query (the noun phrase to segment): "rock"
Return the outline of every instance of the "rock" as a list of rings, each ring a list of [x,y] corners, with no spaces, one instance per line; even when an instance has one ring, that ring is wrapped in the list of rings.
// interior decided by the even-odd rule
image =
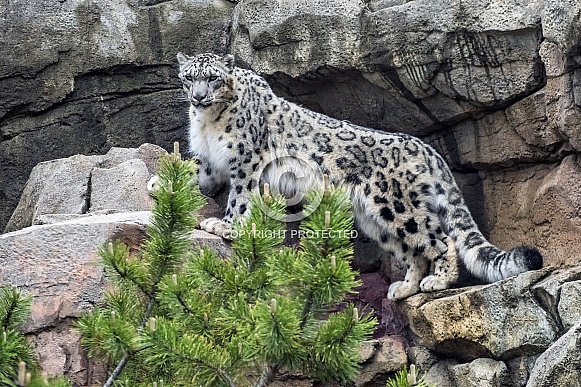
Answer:
[[[112,210],[108,210],[96,211],[83,214],[51,214],[41,215],[37,217],[33,220],[33,225],[44,225],[49,224],[60,223],[66,221],[83,217],[93,216],[98,215],[104,215],[116,213],[118,211],[110,209]]]
[[[529,356],[520,357],[513,359],[509,360],[505,362],[508,369],[511,382],[510,386],[521,387],[525,387],[535,363],[535,362],[540,355],[535,355]]]
[[[533,205],[537,210],[533,215],[535,224],[542,225],[544,233],[552,239],[548,245],[557,247],[551,255],[550,264],[557,265],[576,263],[577,259],[571,256],[570,251],[574,251],[581,246],[581,221],[578,216],[577,208],[581,205],[581,193],[578,188],[576,182],[581,176],[581,166],[576,155],[566,156],[561,164],[544,177],[543,181],[536,194]]]
[[[490,285],[444,291],[438,299],[434,294],[420,294],[409,298],[400,303],[402,310],[409,318],[411,330],[418,336],[422,343],[445,357],[468,361],[481,357],[492,357],[499,360],[540,353],[550,346],[557,336],[558,330],[551,316],[539,306],[529,288],[536,282],[547,275],[546,271],[535,271],[522,274]]]
[[[508,120],[506,113],[502,111],[497,113],[490,114],[478,120],[466,120],[456,125],[450,127],[447,137],[436,136],[426,138],[441,154],[448,155],[450,164],[464,168],[490,169],[492,167],[511,167],[533,159],[545,159],[550,155],[550,151],[529,144],[517,131],[512,122]],[[527,140],[533,143],[538,140],[534,137]],[[531,132],[530,127],[527,127],[527,134]],[[501,137],[504,141],[497,141]]]
[[[485,358],[479,358],[467,364],[462,364],[450,367],[457,386],[468,387],[511,387],[513,386],[510,381],[508,370],[504,362]]]
[[[572,282],[569,282],[562,285],[560,295],[559,302],[557,308],[561,322],[565,330],[568,330],[579,321],[581,321],[581,281],[576,281]]]
[[[581,31],[581,4],[575,1],[570,1],[546,0],[542,15],[543,33],[547,40],[556,44],[564,53],[568,53],[574,46],[578,44]]]
[[[122,212],[129,211],[144,211],[151,210],[155,202],[147,190],[147,182],[152,176],[148,170],[146,165],[143,161],[136,159],[131,159],[111,168],[95,168],[92,173],[91,180],[91,211],[97,211],[109,209],[114,209]]]
[[[513,170],[480,172],[480,180],[462,186],[465,192],[470,193],[467,197],[469,207],[475,210],[477,224],[493,243],[504,249],[509,249],[519,245],[536,246],[543,254],[545,266],[558,266],[578,263],[578,257],[570,252],[581,248],[581,225],[575,215],[579,199],[575,184],[580,177],[581,170],[575,156],[568,156],[560,164],[534,165]]]
[[[206,197],[207,204],[198,212],[198,223],[206,219],[214,217],[217,218],[222,218],[224,214],[223,213],[222,209],[216,202],[213,198]]]
[[[581,386],[581,322],[579,322],[562,336],[537,359],[527,384],[526,387],[549,386],[564,386],[577,387]]]
[[[101,297],[105,280],[103,270],[98,264],[97,249],[124,226],[135,224],[144,226],[148,221],[150,212],[130,213],[84,217],[50,225],[33,226],[14,232],[0,235],[0,284],[17,286],[26,294],[33,296],[32,314],[24,328],[31,337],[32,342],[40,349],[39,356],[40,366],[51,375],[68,374],[74,382],[85,385],[90,367],[80,354],[78,346],[78,334],[72,333],[70,324],[62,323],[90,309]]]
[[[361,372],[357,377],[354,382],[356,386],[365,386],[384,375],[388,373],[398,371],[407,365],[407,357],[404,345],[404,341],[400,338],[396,336],[388,336],[374,341],[373,350],[367,347],[367,354],[363,353],[362,359],[367,358],[363,363]]]
[[[62,220],[63,216],[71,218],[88,212],[113,211],[117,212],[150,210],[153,205],[153,200],[147,191],[147,182],[155,170],[159,157],[167,152],[158,146],[144,143],[140,148],[111,148],[105,156],[90,156],[76,155],[69,158],[40,163],[34,168],[18,206],[6,228],[6,232],[18,230],[31,225],[49,222],[53,215]]]
[[[525,5],[516,1],[491,6],[485,1],[438,3],[425,1],[356,3],[338,0],[314,0],[298,5],[285,0],[277,3],[255,0],[240,4],[235,11],[233,31],[233,50],[244,64],[272,77],[273,82],[306,106],[311,106],[337,117],[381,129],[425,134],[444,123],[456,121],[463,115],[481,112],[485,106],[502,105],[534,90],[542,81],[541,62],[538,52],[541,41],[539,4]],[[339,107],[332,98],[347,102]],[[294,82],[293,78],[301,78],[308,82]]]
[[[573,281],[577,281],[581,280],[581,266],[571,268],[558,270],[554,271],[551,275],[534,285],[531,289],[536,298],[544,310],[548,311],[550,315],[554,318],[555,322],[560,329],[563,330],[563,324],[561,321],[560,314],[558,307],[561,295],[561,291],[564,284]],[[564,304],[561,309],[565,309]]]
[[[164,149],[157,145],[152,144],[148,143],[143,143],[145,144],[140,145],[137,151],[138,158],[144,162],[147,168],[148,172],[152,175],[156,173],[158,169],[158,164],[161,156],[169,154]]]
[[[82,214],[88,210],[89,202],[89,183],[92,170],[101,158],[97,156],[86,156],[78,155],[70,158],[50,161],[41,163],[35,167],[26,186],[20,201],[6,228],[5,232],[15,231],[31,225],[37,217],[47,214],[63,213],[74,214]]]
[[[80,343],[80,334],[72,329],[72,319],[63,319],[54,327],[50,328],[50,330],[29,334],[28,337],[38,356],[39,363],[43,365],[43,369],[47,376],[53,377],[62,375],[64,369],[70,379],[81,385],[88,385],[92,382],[96,384],[99,382],[103,383],[106,379],[108,375],[106,365],[88,357]]]
[[[89,308],[99,299],[104,281],[103,270],[95,263],[98,257],[96,249],[126,225],[135,224],[143,226],[148,223],[150,212],[136,212],[84,217],[50,225],[34,226],[0,236],[0,265],[4,268],[0,274],[0,283],[17,286],[34,297],[31,319],[26,326],[26,332],[34,332],[51,325],[63,318],[78,316],[80,312]]]
[[[454,360],[446,360],[435,363],[433,366],[431,366],[425,375],[425,381],[428,386],[432,386],[433,385],[437,386],[456,387],[455,380],[451,371],[452,366],[457,366],[458,362]]]

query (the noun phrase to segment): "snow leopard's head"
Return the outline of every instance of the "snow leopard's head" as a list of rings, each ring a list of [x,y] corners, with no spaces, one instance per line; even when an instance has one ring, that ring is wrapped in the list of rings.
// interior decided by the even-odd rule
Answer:
[[[187,97],[191,104],[197,108],[202,109],[206,108],[215,103],[225,102],[229,101],[232,96],[233,82],[232,72],[234,68],[234,57],[228,54],[222,57],[211,53],[206,53],[191,57],[178,52],[177,57],[180,67],[179,76],[183,84],[184,91],[187,93]]]

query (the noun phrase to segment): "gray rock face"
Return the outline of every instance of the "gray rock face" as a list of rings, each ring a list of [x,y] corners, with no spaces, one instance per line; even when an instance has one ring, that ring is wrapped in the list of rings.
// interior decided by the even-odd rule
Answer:
[[[509,376],[508,370],[504,362],[500,361],[496,361],[492,359],[480,358],[466,364],[463,364],[451,367],[456,384],[456,385],[464,387],[512,387]]]
[[[89,382],[88,375],[94,372],[79,344],[79,335],[71,330],[70,319],[91,308],[101,297],[105,281],[103,269],[96,264],[98,259],[97,248],[115,235],[123,236],[123,229],[139,228],[143,231],[149,217],[149,212],[128,213],[85,217],[51,225],[32,226],[19,231],[0,235],[0,285],[16,285],[25,293],[33,296],[32,315],[25,328],[37,350],[41,367],[52,376],[66,373],[78,384],[84,385]]]
[[[538,358],[528,380],[527,387],[558,386],[578,387],[581,386],[581,322],[580,321],[558,340],[544,353]]]
[[[434,299],[434,295],[421,294],[409,298],[402,303],[402,307],[410,320],[410,328],[424,343],[435,351],[446,356],[465,361],[469,361],[481,357],[488,357],[505,360],[519,356],[530,355],[542,352],[551,345],[558,336],[558,329],[553,320],[552,316],[539,306],[530,289],[533,284],[547,274],[541,271],[531,272],[489,285],[474,287],[462,291],[454,290],[448,291],[447,296]]]
[[[101,379],[103,366],[90,360],[80,345],[80,335],[72,329],[72,320],[81,313],[90,310],[101,298],[106,283],[103,268],[97,264],[99,258],[97,251],[99,246],[111,239],[118,239],[135,249],[144,238],[146,226],[149,222],[150,211],[139,212],[86,215],[50,224],[33,226],[17,231],[0,235],[0,285],[10,284],[19,287],[24,293],[33,296],[32,315],[24,328],[38,353],[40,366],[50,375],[66,375],[77,385],[91,385]],[[212,246],[225,256],[229,247],[221,238],[197,230],[191,237],[196,244]]]
[[[581,328],[579,324],[579,282],[581,266],[557,270],[545,269],[534,272],[528,272],[490,285],[448,290],[431,294],[419,294],[399,303],[409,320],[413,343],[409,352],[410,360],[426,371],[426,382],[449,387],[491,386],[499,387],[579,386],[579,347]]]
[[[18,230],[34,224],[47,223],[47,215],[61,215],[81,214],[106,210],[117,212],[150,210],[154,203],[147,191],[147,182],[155,170],[159,156],[167,152],[158,146],[145,144],[137,148],[112,148],[105,156],[89,156],[77,155],[69,158],[40,163],[34,169],[26,185],[21,199],[6,228],[6,232]]]
[[[299,98],[304,105],[319,107],[331,115],[385,130],[425,134],[448,123],[460,120],[463,116],[477,114],[492,106],[502,106],[531,93],[543,83],[542,62],[538,52],[542,40],[540,3],[525,5],[515,0],[491,5],[489,1],[449,2],[418,1],[397,3],[381,2],[352,2],[337,0],[316,0],[298,3],[287,1],[272,2],[254,0],[244,2],[236,8],[233,29],[233,49],[243,62],[262,73],[273,74],[276,81],[289,86],[288,92]],[[284,76],[318,78],[322,83],[302,87]],[[346,103],[339,105],[331,101],[333,96]]]
[[[151,176],[144,162],[138,159],[133,159],[124,162],[113,168],[94,168],[91,181],[91,204],[91,211],[111,209],[117,209],[121,211],[149,210],[153,207],[154,201],[147,191],[147,182]]]
[[[581,320],[581,281],[573,281],[575,282],[570,282],[563,285],[561,290],[559,302],[557,309],[563,325],[564,329],[568,330],[574,325]]]

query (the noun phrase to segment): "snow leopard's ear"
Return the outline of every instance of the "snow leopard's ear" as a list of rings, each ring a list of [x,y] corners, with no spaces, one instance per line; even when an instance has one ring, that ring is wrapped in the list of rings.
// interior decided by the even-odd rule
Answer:
[[[234,56],[230,54],[227,54],[221,58],[221,60],[225,66],[231,73],[234,68]]]
[[[178,54],[177,52],[177,57],[179,65],[182,66],[190,59],[185,55],[180,52]]]

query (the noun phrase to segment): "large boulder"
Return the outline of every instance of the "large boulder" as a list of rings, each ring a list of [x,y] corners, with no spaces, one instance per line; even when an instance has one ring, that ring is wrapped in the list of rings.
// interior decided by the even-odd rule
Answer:
[[[560,386],[577,387],[581,386],[581,322],[580,321],[558,340],[544,353],[538,358],[532,371],[526,387],[549,386]]]
[[[451,367],[456,384],[463,387],[508,387],[513,385],[510,382],[509,372],[507,367],[504,362],[486,358],[480,358],[466,364],[462,364]]]
[[[18,286],[25,294],[33,296],[32,315],[25,327],[25,331],[38,351],[40,366],[50,375],[61,375],[66,373],[76,384],[85,385],[90,382],[89,375],[94,374],[94,365],[89,362],[79,343],[79,335],[72,330],[71,319],[88,310],[100,300],[105,282],[103,269],[98,263],[97,248],[114,236],[122,238],[125,232],[135,228],[143,230],[149,218],[149,212],[131,213],[81,217],[77,219],[51,225],[41,225],[29,227],[19,231],[0,235],[0,285],[8,285]]]
[[[553,343],[558,336],[559,331],[552,316],[540,306],[530,289],[539,279],[547,275],[546,271],[526,272],[515,277],[486,286],[478,286],[467,289],[446,291],[443,297],[432,294],[422,294],[411,297],[401,303],[402,309],[409,319],[411,330],[421,339],[422,343],[442,355],[464,361],[469,361],[482,357],[488,357],[500,360],[506,360],[516,357],[541,353]]]
[[[153,200],[147,191],[147,182],[155,172],[159,157],[167,152],[158,146],[150,144],[144,144],[137,148],[113,148],[105,155],[88,156],[80,155],[40,163],[34,168],[26,185],[19,203],[6,228],[6,232],[18,230],[34,224],[46,222],[46,215],[82,214],[104,210],[111,212],[140,211],[150,210],[153,205]]]
[[[493,284],[460,289],[452,289],[431,294],[420,294],[398,303],[409,320],[412,340],[409,352],[410,360],[424,370],[427,382],[448,387],[490,386],[498,387],[577,386],[579,378],[579,313],[581,266],[556,270],[546,269],[534,272],[528,272]]]

